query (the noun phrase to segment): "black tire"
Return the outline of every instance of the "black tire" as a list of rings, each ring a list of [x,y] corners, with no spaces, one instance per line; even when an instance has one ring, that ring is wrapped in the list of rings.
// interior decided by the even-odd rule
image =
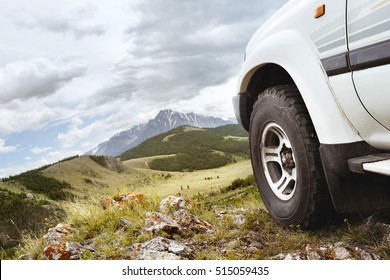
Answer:
[[[287,226],[298,225],[304,228],[311,228],[324,223],[324,215],[331,207],[328,190],[325,181],[319,153],[319,143],[310,116],[296,87],[289,85],[282,85],[267,89],[260,94],[252,112],[250,126],[250,145],[252,165],[257,184],[264,203],[271,216],[279,223]]]

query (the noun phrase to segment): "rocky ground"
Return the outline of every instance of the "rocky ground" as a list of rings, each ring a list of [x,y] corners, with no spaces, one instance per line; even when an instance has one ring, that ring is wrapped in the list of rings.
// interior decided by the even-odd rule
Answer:
[[[344,234],[340,241],[334,236],[330,239],[326,233],[316,234],[302,232],[297,229],[288,229],[275,225],[264,210],[255,209],[236,208],[232,206],[212,206],[210,211],[214,215],[213,224],[191,213],[194,203],[185,198],[171,196],[160,202],[159,211],[145,213],[143,229],[134,228],[129,220],[124,217],[118,220],[117,231],[127,234],[138,235],[148,234],[152,238],[144,242],[133,244],[123,249],[126,254],[114,258],[119,259],[133,259],[148,260],[152,259],[167,260],[194,259],[263,259],[286,260],[379,260],[387,257],[375,252],[372,246],[373,242],[377,242],[384,252],[389,252],[390,240],[390,225],[370,218],[364,222],[364,228],[371,228],[367,238],[372,238],[372,242],[357,242],[358,238],[345,238]],[[44,249],[41,254],[43,259],[53,260],[74,259],[84,259],[87,253],[95,253],[100,250],[91,238],[76,241],[71,238],[78,229],[66,224],[59,224],[49,230],[42,240],[44,244]],[[144,197],[140,194],[127,194],[115,199],[108,197],[102,199],[102,207],[108,210],[112,207],[126,207],[127,203],[142,203]],[[346,233],[360,235],[358,227],[349,230],[347,225]],[[29,259],[33,257],[28,254],[20,255],[20,259]],[[223,231],[219,228],[221,224],[225,225]],[[105,259],[104,253],[99,258]]]

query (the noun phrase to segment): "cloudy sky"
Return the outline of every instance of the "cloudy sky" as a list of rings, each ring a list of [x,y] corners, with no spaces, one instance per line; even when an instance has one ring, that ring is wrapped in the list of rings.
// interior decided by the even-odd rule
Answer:
[[[237,74],[242,63],[244,50],[251,35],[273,12],[284,4],[287,0],[124,0],[107,1],[99,0],[13,0],[0,0],[0,178],[51,163],[71,155],[82,154],[116,133],[153,118],[162,109],[168,108],[183,112],[192,112],[226,118],[234,116],[230,98],[235,94]]]

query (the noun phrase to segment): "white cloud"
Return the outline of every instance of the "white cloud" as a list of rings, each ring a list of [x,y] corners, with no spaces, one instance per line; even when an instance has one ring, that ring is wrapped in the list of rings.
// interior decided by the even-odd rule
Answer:
[[[96,144],[118,132],[154,117],[160,109],[173,108],[180,111],[231,117],[231,89],[235,91],[235,77],[242,62],[245,46],[251,35],[272,11],[288,0],[263,1],[249,0],[244,4],[233,0],[162,1],[148,0],[85,1],[74,0],[64,1],[35,0],[33,5],[28,0],[6,1],[2,0],[0,12],[0,33],[2,37],[0,44],[0,139],[12,139],[12,143],[23,143],[15,147],[4,142],[0,143],[0,152],[8,152],[16,148],[19,157],[11,162],[0,162],[0,175],[37,167],[70,155],[74,152]],[[17,133],[30,130],[39,131],[44,128],[50,131],[41,134],[42,140],[31,143],[28,139],[20,139]],[[47,135],[58,135],[46,140]],[[34,161],[39,154],[42,159]],[[37,153],[32,156],[32,149]]]
[[[122,106],[118,105],[115,111],[110,112],[106,117],[102,117],[88,124],[83,126],[84,122],[78,117],[73,118],[70,123],[66,132],[62,132],[57,135],[57,140],[59,141],[62,148],[69,148],[79,146],[91,148],[101,141],[110,137],[117,132],[129,129],[134,125],[145,122],[155,115],[159,110],[154,107],[141,102],[140,103],[134,104],[123,103]]]
[[[138,21],[130,26],[125,33],[131,44],[126,55],[112,67],[114,77],[109,85],[97,92],[97,104],[108,102],[111,98],[121,98],[135,102],[139,100],[145,100],[155,102],[176,102],[182,100],[188,100],[198,95],[203,89],[224,84],[238,73],[242,60],[245,47],[251,35],[269,15],[269,11],[279,7],[286,0],[272,1],[249,0],[243,4],[233,0],[218,0],[180,1],[172,0],[160,1],[147,0],[134,3],[133,7],[138,15]]]
[[[4,178],[8,176],[15,175],[25,171],[35,169],[58,161],[68,157],[81,154],[80,150],[67,149],[55,151],[46,154],[36,161],[31,161],[31,157],[28,156],[24,158],[24,162],[20,164],[16,165],[10,165],[6,167],[0,167],[0,178]]]
[[[24,100],[33,97],[44,97],[54,93],[60,88],[73,79],[84,75],[86,69],[85,67],[73,62],[69,62],[57,64],[50,61],[44,58],[35,58],[27,60],[23,60],[7,64],[6,66],[0,69],[0,101],[4,102],[8,102],[15,99],[20,99]]]
[[[73,35],[75,39],[81,39],[87,36],[101,36],[106,32],[106,28],[101,24],[97,23],[95,17],[97,9],[94,5],[81,6],[76,8],[68,8],[73,6],[71,5],[62,9],[57,9],[54,14],[47,11],[56,7],[47,7],[48,10],[38,10],[30,9],[28,13],[20,13],[19,18],[14,19],[17,26],[28,29],[39,29],[48,32],[61,34],[65,35],[69,34]]]
[[[86,36],[100,36],[105,33],[105,29],[103,26],[84,21],[81,21],[69,18],[48,17],[44,18],[35,18],[32,22],[28,23],[20,23],[19,25],[26,28],[30,28],[37,27],[49,32],[64,34],[72,34],[76,39],[80,39]]]
[[[51,150],[53,148],[51,147],[35,147],[31,149],[31,152],[34,154],[42,154],[47,152]]]
[[[4,139],[0,138],[0,154],[5,154],[13,152],[16,150],[17,146],[8,146],[6,145],[6,141]]]
[[[26,130],[37,130],[42,128],[52,121],[57,119],[61,114],[58,109],[51,107],[33,98],[23,101],[19,99],[14,100],[6,104],[0,104],[0,136],[19,132]]]

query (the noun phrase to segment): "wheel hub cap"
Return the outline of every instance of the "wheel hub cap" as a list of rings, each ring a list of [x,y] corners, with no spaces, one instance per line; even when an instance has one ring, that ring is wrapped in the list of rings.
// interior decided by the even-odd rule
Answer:
[[[295,159],[292,146],[288,137],[284,130],[277,124],[272,122],[266,126],[262,134],[260,146],[260,153],[265,176],[270,187],[274,194],[281,200],[289,200],[293,195],[295,191],[297,176]]]

